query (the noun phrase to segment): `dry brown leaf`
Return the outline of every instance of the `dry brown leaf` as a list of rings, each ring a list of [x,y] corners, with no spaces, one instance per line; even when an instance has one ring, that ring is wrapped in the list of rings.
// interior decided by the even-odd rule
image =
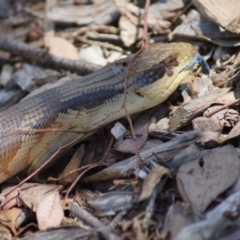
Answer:
[[[10,187],[5,189],[4,189],[1,194],[1,209],[5,209],[3,210],[9,209],[17,205],[20,206],[21,204],[21,202],[19,198],[19,188],[14,189],[14,191],[11,190],[16,187]]]
[[[122,142],[118,145],[116,149],[123,152],[130,153],[135,153],[136,151],[135,145],[136,147],[137,145],[137,149],[141,149],[144,145],[146,142],[148,138],[148,128],[150,120],[151,114],[147,113],[145,114],[135,121],[134,126],[134,131],[136,136],[136,140],[132,138],[131,139],[127,139]]]
[[[11,229],[15,236],[17,233],[15,224],[17,220],[17,219],[23,211],[21,208],[13,208],[8,210],[2,211],[0,213],[0,222]]]
[[[46,34],[44,37],[45,46],[48,48],[50,53],[56,56],[69,59],[76,60],[78,59],[78,51],[76,47],[70,42],[63,38],[51,35],[52,34]]]
[[[185,38],[189,40],[189,38],[191,38],[198,39],[202,41],[206,41],[206,39],[213,42],[218,45],[223,46],[229,47],[232,46],[240,46],[239,35],[231,32],[225,31],[221,31],[220,27],[203,16],[199,14],[196,10],[192,9],[191,9],[184,19],[182,24],[177,26],[170,35],[170,39],[173,38]]]
[[[203,134],[200,139],[199,142],[201,142],[202,146],[205,146],[209,148],[212,148],[216,146],[221,142],[220,137],[222,130],[222,126],[220,125],[220,121],[214,118],[211,118],[200,117],[196,118],[192,121],[193,129],[202,132]]]
[[[125,159],[130,157],[133,155],[130,153],[126,153],[118,150],[114,148],[110,148],[108,154],[109,154],[108,158],[105,159],[104,163],[108,163],[108,165],[113,165],[110,163],[116,163],[118,159]]]
[[[82,165],[85,165],[94,163],[95,157],[96,157],[96,153],[95,150],[91,150],[89,148],[87,152],[86,150],[86,153],[82,162]]]
[[[139,202],[147,199],[150,197],[153,191],[156,186],[161,180],[161,178],[165,175],[170,175],[170,171],[166,168],[161,166],[154,167],[144,180],[141,193],[139,198]]]
[[[240,171],[240,163],[237,151],[232,145],[226,145],[226,146],[213,149],[201,159],[199,161],[197,160],[186,163],[181,166],[177,175],[177,182],[179,190],[181,195],[185,201],[190,203],[194,211],[199,214],[205,211],[205,210],[214,199],[235,183],[238,178]]]
[[[138,7],[134,4],[130,2],[128,2],[124,0],[115,0],[116,5],[121,14],[120,17],[119,22],[120,36],[125,46],[130,46],[143,37],[143,27],[144,21],[143,19],[144,11],[143,9]],[[152,11],[148,11],[148,15],[147,22],[149,28],[155,33],[167,33],[170,31],[171,23],[163,19],[164,18],[161,14],[157,14],[151,10]],[[153,8],[156,9],[157,5]],[[167,15],[169,15],[168,12],[167,10]]]
[[[41,202],[39,204],[36,213],[38,224],[39,229],[41,230],[45,230],[49,228],[56,227],[60,225],[64,216],[62,205],[60,198],[59,192],[55,190],[43,198]]]
[[[193,129],[196,130],[203,132],[204,131],[221,132],[222,130],[222,126],[220,125],[220,121],[216,120],[218,119],[212,118],[211,118],[200,117],[196,118],[192,121],[193,125]]]
[[[12,239],[12,234],[9,228],[3,225],[0,225],[0,230],[2,239]]]
[[[239,23],[240,17],[240,1],[238,0],[230,0],[232,1],[226,0],[194,0],[192,1],[199,11],[207,18],[212,21],[216,23],[227,30],[232,32],[235,33],[240,33],[240,27]]]
[[[132,6],[137,9],[137,7],[136,7],[131,3],[128,4],[127,2],[122,0],[117,0],[119,1],[115,1],[117,7],[121,14],[119,21],[120,36],[125,46],[129,47],[130,46],[136,42],[136,40],[141,39],[143,35],[143,28],[139,26],[139,17],[135,16],[131,11]],[[139,15],[140,13],[140,8],[138,13]]]
[[[208,77],[207,78],[201,77],[202,78],[197,78],[192,75],[189,75],[188,79],[188,83],[185,79],[185,81],[187,84],[189,91],[188,91],[190,96],[193,98],[196,98],[204,95],[214,89],[213,82],[212,84],[212,79]]]
[[[200,133],[195,131],[191,131],[180,135],[165,143],[159,145],[151,149],[142,152],[141,151],[139,155],[142,160],[142,164],[148,164],[153,158],[153,153],[157,153],[161,159],[170,159],[174,157],[177,153],[183,150],[193,143],[199,140]],[[133,173],[138,174],[136,167],[138,163],[138,159],[134,156],[127,159],[118,162],[105,169],[90,176],[83,179],[87,182],[103,181],[126,177],[131,176]]]
[[[169,127],[169,118],[165,117],[167,118],[161,118],[158,122],[154,123],[154,122],[149,125],[149,130],[150,134],[152,132],[162,132],[168,129]]]
[[[82,158],[85,152],[84,145],[82,144],[75,153],[64,170],[61,176],[60,175],[60,179],[62,179],[64,183],[72,183],[78,175],[78,172],[71,173],[71,171],[72,171],[78,168],[79,167],[82,160]],[[71,174],[69,175],[70,172]]]
[[[212,122],[211,127],[216,130],[217,126],[219,126],[219,133],[218,135],[213,133],[212,132],[210,138],[211,138],[215,139],[215,143],[221,143],[229,139],[240,135],[238,128],[239,121],[240,119],[239,112],[233,109],[222,109],[223,106],[213,106],[209,108],[204,112],[203,116],[210,117],[211,118],[207,118],[209,123]],[[223,131],[221,130],[224,130],[224,127],[233,128],[228,135]],[[196,125],[194,124],[196,119],[193,120],[193,125]],[[211,131],[210,127],[208,130],[203,130],[206,131]],[[215,121],[215,125],[213,124]],[[218,131],[214,131],[215,133]]]
[[[95,26],[96,25],[104,25],[116,20],[119,16],[114,1],[99,0],[97,1],[88,1],[92,4],[82,4],[78,6],[71,1],[61,5],[61,2],[53,7],[47,12],[47,19],[56,22],[67,23],[71,23],[88,26],[89,25]]]
[[[171,234],[172,239],[174,239],[175,235],[179,232],[179,230],[188,225],[193,221],[193,216],[187,213],[185,206],[184,208],[184,205],[185,204],[178,201],[176,202],[175,202],[169,207],[166,215],[165,215],[163,228],[162,230],[162,234],[166,234],[170,232]]]
[[[185,103],[175,110],[173,114],[170,119],[169,126],[170,130],[175,130],[185,125],[190,122],[193,118],[201,113],[211,105],[216,104],[227,104],[232,101],[236,100],[240,93],[234,92],[229,92],[230,88],[224,88],[220,89],[218,88],[200,97],[191,100]]]
[[[58,187],[59,189],[59,186],[47,184],[29,183],[25,183],[21,188],[20,194],[20,198],[21,198],[25,205],[33,211],[36,212],[37,209],[39,204],[46,196],[52,192],[55,192]]]
[[[205,111],[203,115],[204,116],[208,117],[210,113],[211,118],[217,120],[221,126],[222,127],[232,127],[236,125],[236,123],[238,123],[240,119],[239,112],[233,109],[222,109],[221,111],[221,106],[212,106]]]
[[[143,29],[141,28],[137,28],[135,24],[134,24],[125,16],[121,16],[120,21],[119,19],[119,23],[121,30],[120,35],[121,39],[126,47],[129,47],[137,41],[135,40],[141,39],[143,36]]]
[[[133,223],[133,228],[135,235],[135,239],[142,240],[147,240],[147,239],[144,234],[139,220],[140,219],[134,218]]]

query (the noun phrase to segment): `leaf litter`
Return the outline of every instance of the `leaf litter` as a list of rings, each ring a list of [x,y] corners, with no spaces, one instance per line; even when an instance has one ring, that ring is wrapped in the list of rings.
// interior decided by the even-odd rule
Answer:
[[[239,1],[217,0],[204,1],[162,0],[150,4],[148,18],[144,20],[144,2],[110,1],[97,0],[91,1],[31,1],[25,0],[18,3],[1,0],[0,21],[0,35],[37,48],[45,48],[50,53],[67,63],[71,60],[86,60],[102,66],[139,49],[144,34],[144,23],[148,24],[148,35],[150,42],[183,41],[192,43],[208,61],[211,68],[209,76],[204,76],[198,67],[193,72],[165,103],[151,110],[131,116],[137,140],[133,138],[128,122],[124,119],[118,120],[124,130],[116,140],[110,133],[113,125],[109,124],[69,150],[63,158],[61,164],[56,164],[44,174],[56,182],[26,183],[15,189],[21,175],[2,185],[0,221],[1,231],[9,240],[15,236],[21,239],[172,239],[212,239],[239,239],[240,216],[239,211],[240,202],[239,191],[240,182],[239,143],[240,130],[239,123],[239,82],[240,78],[239,19]],[[28,93],[37,91],[47,83],[60,84],[57,80],[63,77],[69,81],[79,76],[71,68],[50,70],[44,65],[36,65],[34,50],[30,61],[24,54],[15,54],[16,47],[6,52],[0,41],[0,110],[6,109],[20,100]],[[95,71],[99,66],[91,65],[86,72]],[[78,62],[78,69],[86,67]],[[71,163],[63,170],[71,158]]]

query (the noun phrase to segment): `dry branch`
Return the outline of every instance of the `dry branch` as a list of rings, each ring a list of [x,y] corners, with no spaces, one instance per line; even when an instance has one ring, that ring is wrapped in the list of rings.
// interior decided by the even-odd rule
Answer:
[[[49,53],[45,50],[32,47],[24,43],[19,42],[5,37],[4,36],[0,36],[0,50],[2,50],[11,53],[11,54],[20,56],[26,60],[32,63],[43,66],[44,67],[54,69],[59,71],[60,70],[70,71],[80,75],[85,75],[95,71],[100,67],[94,64],[82,61],[78,61],[60,58]]]

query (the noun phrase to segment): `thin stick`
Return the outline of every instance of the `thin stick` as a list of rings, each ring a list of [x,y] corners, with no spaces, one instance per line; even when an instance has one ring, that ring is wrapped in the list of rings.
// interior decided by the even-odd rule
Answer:
[[[233,101],[220,107],[213,111],[211,111],[207,113],[205,113],[205,117],[209,118],[213,115],[221,111],[222,110],[223,110],[229,107],[238,103],[239,103],[240,100],[238,99],[237,99]]]
[[[0,36],[0,50],[6,51],[14,55],[16,55],[20,56],[26,60],[44,67],[54,69],[59,71],[60,70],[70,71],[80,75],[85,75],[93,72],[99,69],[100,67],[94,64],[85,62],[83,61],[66,59],[55,56],[47,52],[47,50],[43,50],[41,49],[35,48],[24,43],[19,42],[15,40],[10,39],[3,36]]]
[[[127,120],[128,120],[131,132],[135,141],[135,150],[136,156],[138,160],[137,162],[138,164],[138,170],[139,168],[139,164],[141,161],[141,160],[137,146],[136,140],[136,136],[130,116],[126,107],[127,89],[128,82],[130,74],[129,73],[130,68],[132,64],[136,58],[145,48],[148,43],[148,27],[147,23],[148,15],[148,11],[150,3],[150,0],[146,0],[145,4],[143,17],[144,23],[144,32],[143,41],[140,50],[136,53],[135,54],[129,63],[127,67],[127,69],[124,84],[124,96],[123,103],[122,107],[123,107],[126,114]]]

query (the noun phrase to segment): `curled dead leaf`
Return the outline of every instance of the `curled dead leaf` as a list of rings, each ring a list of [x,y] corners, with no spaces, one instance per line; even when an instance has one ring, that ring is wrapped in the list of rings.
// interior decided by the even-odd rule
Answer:
[[[141,193],[138,202],[148,199],[151,195],[153,191],[157,184],[161,181],[162,177],[166,175],[170,176],[171,175],[169,169],[166,168],[161,166],[158,166],[153,168],[144,180]]]

